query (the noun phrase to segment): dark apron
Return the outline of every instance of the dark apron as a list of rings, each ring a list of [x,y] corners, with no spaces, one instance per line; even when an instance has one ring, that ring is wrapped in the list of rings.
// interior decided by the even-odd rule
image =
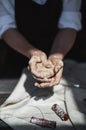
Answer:
[[[62,8],[62,4],[61,0],[48,0],[45,5],[41,5],[37,4],[31,0],[24,0],[26,1],[20,0],[15,0],[15,15],[16,21],[18,28],[18,29],[26,38],[31,44],[49,54],[50,49],[52,45],[52,43],[57,32],[58,31],[57,26],[60,15]]]

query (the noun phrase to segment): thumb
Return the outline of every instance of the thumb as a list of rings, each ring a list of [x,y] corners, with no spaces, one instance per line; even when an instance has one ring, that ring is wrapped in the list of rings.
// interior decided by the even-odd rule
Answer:
[[[42,59],[41,60],[44,67],[48,68],[52,68],[53,66],[52,62],[49,60],[48,60],[46,55],[42,56]]]

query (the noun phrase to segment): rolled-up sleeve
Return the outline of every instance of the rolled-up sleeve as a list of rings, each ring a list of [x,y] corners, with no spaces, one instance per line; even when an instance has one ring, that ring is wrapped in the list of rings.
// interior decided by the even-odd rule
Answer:
[[[14,0],[0,0],[0,38],[1,38],[3,33],[10,28],[16,28],[15,16],[14,11],[15,13],[14,8],[15,5]]]
[[[80,10],[81,6],[81,0],[62,0],[63,2],[63,7],[61,15],[59,21],[58,26],[60,29],[65,28],[72,28],[78,31],[81,30],[82,27],[81,22],[81,14]]]

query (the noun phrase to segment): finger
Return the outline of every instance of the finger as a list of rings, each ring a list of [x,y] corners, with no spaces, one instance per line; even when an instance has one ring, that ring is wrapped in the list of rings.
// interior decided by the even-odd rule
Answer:
[[[47,57],[45,53],[44,53],[40,56],[41,58],[41,60],[43,64],[46,64],[47,60]]]
[[[53,85],[59,84],[60,80],[62,76],[63,69],[62,67],[56,75],[53,82]]]
[[[49,82],[53,79],[49,78],[45,78],[47,77],[43,78],[40,78],[34,75],[32,75],[34,79],[38,80],[36,81],[45,82]]]
[[[32,74],[39,76],[37,70],[37,62],[40,62],[41,61],[39,57],[35,56],[34,56],[30,59],[29,63],[29,67],[31,71]]]
[[[37,62],[41,62],[41,59],[39,58],[40,57],[34,56],[29,60],[29,64],[30,68],[34,68],[34,66],[35,66]]]
[[[54,69],[54,66],[50,60],[47,60],[45,66],[46,68],[50,69]]]
[[[52,85],[52,81],[53,83],[54,78],[51,78],[51,81],[47,82],[36,82],[34,85],[40,88],[51,87]]]
[[[62,60],[60,60],[55,67],[55,72],[57,73],[64,65]]]
[[[41,56],[41,59],[44,67],[45,66],[47,68],[52,68],[53,66],[52,62],[49,60],[48,60],[46,55],[45,54]]]
[[[40,88],[51,87],[50,82],[46,83],[48,82],[40,83],[36,82],[34,85]]]

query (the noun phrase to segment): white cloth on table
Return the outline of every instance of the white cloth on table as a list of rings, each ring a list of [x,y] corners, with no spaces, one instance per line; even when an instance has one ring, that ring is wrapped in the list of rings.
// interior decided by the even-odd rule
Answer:
[[[86,76],[86,71],[85,71],[83,76],[83,69],[86,70],[86,64],[79,64],[73,61],[66,61],[65,64],[65,68],[63,77],[61,80],[60,84],[55,86],[51,88],[38,88],[33,85],[33,84],[35,81],[28,70],[26,69],[24,69],[20,78],[18,82],[13,91],[3,104],[1,105],[0,110],[0,118],[15,130],[29,130],[27,129],[33,130],[37,129],[38,130],[43,130],[43,129],[47,130],[52,129],[46,127],[44,128],[30,123],[30,120],[32,116],[39,118],[44,118],[44,119],[56,121],[57,125],[55,130],[65,130],[63,129],[70,130],[68,129],[73,130],[75,126],[77,129],[78,130],[82,130],[82,127],[79,126],[83,126],[84,130],[86,127],[86,120],[85,122],[86,115],[86,111],[85,104],[81,103],[81,100],[85,98],[86,96],[86,92],[85,87],[83,90],[83,85],[79,87],[82,87],[80,88],[74,88],[73,84],[80,79],[78,83],[81,84],[79,83],[83,84],[83,82],[82,78]],[[62,121],[52,110],[51,108],[53,104],[58,104],[65,112],[67,111],[70,117],[70,119],[66,121]],[[86,84],[86,80],[85,79],[84,86]],[[82,77],[80,77],[80,74],[82,74]],[[82,92],[82,95],[78,94]],[[85,109],[80,109],[80,108],[84,108]],[[77,74],[78,72],[78,76]]]

